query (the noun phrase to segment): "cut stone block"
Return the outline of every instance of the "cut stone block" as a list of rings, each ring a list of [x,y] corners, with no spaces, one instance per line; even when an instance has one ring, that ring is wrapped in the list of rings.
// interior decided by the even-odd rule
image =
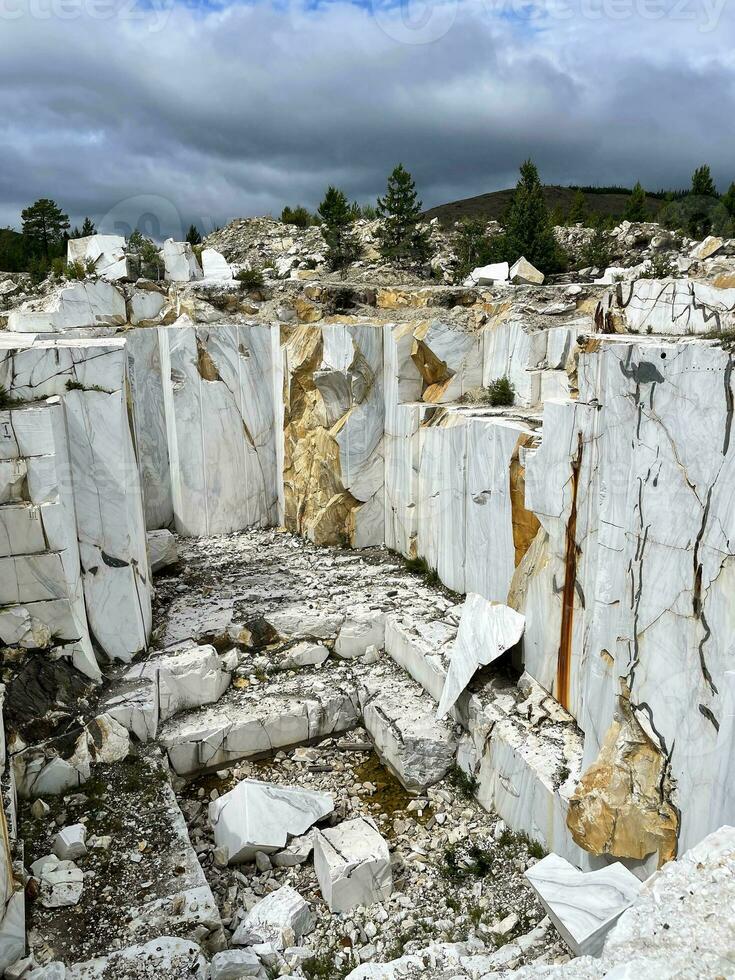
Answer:
[[[415,681],[402,675],[394,667],[391,672],[365,678],[358,687],[364,725],[374,743],[379,757],[410,792],[420,793],[443,778],[452,764],[457,745],[451,725],[434,717],[434,702]]]
[[[181,652],[169,654],[132,667],[126,674],[126,680],[149,679],[155,687],[159,721],[163,722],[175,714],[217,702],[229,687],[231,672],[224,667],[222,658],[212,646],[206,645]]]
[[[322,644],[311,643],[307,641],[299,643],[288,649],[284,664],[286,666],[297,668],[307,666],[318,666],[325,662],[329,656],[329,650]]]
[[[333,798],[326,794],[252,780],[243,780],[233,789],[209,805],[209,817],[217,847],[226,847],[230,864],[254,859],[256,852],[273,853],[284,848],[289,838],[303,834],[318,820],[334,811]]]
[[[172,533],[165,529],[147,531],[146,538],[151,571],[155,573],[178,562],[178,553],[176,539]]]
[[[167,752],[171,765],[178,774],[187,775],[214,767],[220,768],[238,760],[266,755],[279,749],[305,743],[356,727],[360,715],[356,692],[343,684],[327,680],[316,682],[306,689],[301,675],[272,689],[233,692],[216,707],[182,716],[168,722],[160,734],[160,740]]]
[[[366,610],[348,616],[340,629],[335,645],[335,654],[344,659],[352,659],[362,656],[371,645],[382,650],[385,640],[385,614],[377,610]]]
[[[255,904],[231,938],[234,945],[257,945],[263,943],[271,943],[278,951],[293,946],[313,928],[314,920],[309,904],[298,892],[286,884]]]
[[[242,980],[242,978],[254,977],[258,980],[267,980],[268,975],[258,956],[252,949],[229,949],[216,953],[211,962],[211,980]]]
[[[491,285],[497,282],[507,282],[509,277],[509,264],[505,262],[486,265],[482,267],[476,267],[464,281],[464,285],[469,286],[476,285],[480,286],[487,285]]]
[[[525,622],[524,616],[508,606],[490,602],[479,595],[470,593],[465,601],[447,675],[436,717],[444,718],[479,668],[490,664],[518,642],[522,636]]]
[[[643,886],[642,882],[619,862],[595,871],[584,873],[556,854],[550,854],[524,873],[557,929],[575,956],[599,954],[607,934],[619,917],[637,898]]]
[[[8,318],[8,330],[26,333],[48,333],[63,332],[78,328],[100,326],[117,326],[125,324],[127,317],[125,300],[121,291],[110,283],[101,279],[81,281],[58,288],[41,299],[29,301],[16,309],[10,311]]]
[[[359,817],[324,831],[316,830],[314,844],[314,867],[323,896],[332,912],[347,912],[356,906],[369,905],[386,900],[392,893],[393,885],[389,849],[373,821],[367,817]]]

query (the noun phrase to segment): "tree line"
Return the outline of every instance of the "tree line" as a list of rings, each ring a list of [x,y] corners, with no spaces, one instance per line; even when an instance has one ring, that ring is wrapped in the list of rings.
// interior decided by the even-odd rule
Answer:
[[[529,159],[521,165],[519,178],[508,208],[500,220],[501,232],[488,237],[483,219],[464,219],[452,238],[456,259],[455,277],[459,282],[476,266],[505,261],[512,263],[522,255],[545,274],[563,271],[570,262],[554,235],[554,225],[582,223],[597,228],[590,250],[590,264],[599,266],[603,260],[604,230],[623,218],[633,222],[650,221],[649,195],[639,181],[629,193],[623,215],[602,217],[591,212],[586,197],[592,190],[578,187],[566,216],[548,209],[537,166]],[[281,221],[301,227],[319,224],[325,241],[327,266],[339,272],[360,258],[362,251],[354,224],[359,218],[382,218],[376,232],[380,254],[386,262],[398,266],[410,266],[431,273],[432,246],[429,231],[422,219],[422,206],[412,174],[399,163],[388,177],[385,194],[372,206],[349,201],[343,190],[329,185],[315,214],[301,205],[282,209]],[[53,200],[42,198],[22,211],[22,233],[0,229],[0,271],[27,271],[40,280],[51,271],[63,271],[67,240],[96,233],[94,223],[86,217],[81,228],[70,229],[69,218]],[[735,235],[735,181],[723,195],[717,192],[708,164],[694,170],[689,190],[653,194],[664,202],[654,219],[668,229],[681,231],[696,239],[712,233],[729,237]],[[194,246],[199,246],[203,238],[192,223],[185,238]],[[145,245],[136,231],[129,241],[139,252]],[[620,192],[620,188],[599,189],[595,192]],[[147,256],[148,264],[155,264],[154,256]],[[148,251],[156,251],[151,242]]]

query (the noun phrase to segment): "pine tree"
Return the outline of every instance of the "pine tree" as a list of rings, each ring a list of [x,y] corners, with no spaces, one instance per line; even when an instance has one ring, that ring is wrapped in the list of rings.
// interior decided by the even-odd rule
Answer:
[[[735,182],[730,184],[730,185],[726,193],[721,197],[721,202],[731,217],[735,219]]]
[[[96,234],[96,229],[94,224],[89,217],[85,217],[82,227],[81,232],[79,237],[86,237],[91,236]]]
[[[53,200],[47,199],[40,199],[21,212],[22,224],[22,233],[30,254],[40,255],[47,260],[56,254],[60,254],[69,226],[68,215],[62,212]]]
[[[193,246],[201,244],[202,240],[201,236],[197,228],[194,224],[191,224],[189,228],[185,239],[189,244]]]
[[[421,213],[422,202],[418,199],[412,175],[399,163],[388,178],[386,194],[377,200],[377,213],[383,220],[378,233],[381,255],[390,261],[424,263],[430,258],[431,250],[428,232],[418,226]]]
[[[711,197],[717,197],[717,192],[711,174],[709,165],[703,164],[693,172],[691,182],[691,193],[696,196]]]
[[[537,168],[530,158],[521,165],[520,176],[510,205],[503,220],[508,261],[514,261],[523,256],[543,273],[558,272],[564,265],[564,255],[556,241]]]
[[[584,194],[579,188],[575,194],[566,219],[566,225],[574,225],[578,223],[584,223],[588,217],[588,211],[586,199]]]
[[[357,259],[360,253],[360,247],[355,237],[353,227],[355,218],[353,210],[343,192],[333,186],[329,186],[323,200],[318,208],[318,213],[322,220],[322,233],[327,245],[327,261],[332,269],[342,269]]]
[[[624,214],[625,219],[632,222],[642,222],[647,220],[648,214],[646,203],[646,193],[640,182],[636,182],[626,206]]]

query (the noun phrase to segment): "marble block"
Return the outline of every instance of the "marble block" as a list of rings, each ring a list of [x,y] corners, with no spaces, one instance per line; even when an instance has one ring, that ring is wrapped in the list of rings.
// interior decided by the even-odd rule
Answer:
[[[508,277],[513,284],[534,284],[538,285],[543,284],[545,276],[522,256],[510,267]]]
[[[125,298],[120,290],[111,283],[100,279],[81,281],[59,287],[41,299],[29,301],[9,312],[8,319],[8,330],[24,333],[61,333],[79,328],[103,326],[120,326],[127,322]]]
[[[163,257],[165,268],[165,279],[175,282],[187,282],[202,278],[202,272],[191,245],[187,242],[177,242],[172,239],[167,239],[163,246]]]
[[[364,726],[370,736],[381,759],[409,792],[422,793],[444,777],[452,765],[457,745],[452,726],[435,718],[433,701],[418,684],[393,667],[392,672],[365,677],[358,688]]]
[[[557,929],[575,956],[599,955],[607,934],[620,916],[637,898],[643,886],[642,882],[624,866],[617,862],[601,869],[584,873],[556,854],[549,854],[527,871],[525,875]]]
[[[277,785],[246,779],[238,783],[233,789],[209,805],[209,820],[213,829],[216,846],[227,848],[229,864],[252,860],[258,850],[268,854],[284,849],[289,838],[304,834],[312,824],[333,812],[334,802],[331,796],[295,787]]]
[[[167,303],[167,295],[165,289],[154,283],[139,282],[130,292],[128,302],[128,314],[130,322],[133,326],[151,327],[159,324],[166,309]],[[126,339],[130,340],[135,334],[131,334]]]
[[[108,281],[114,281],[129,277],[128,261],[126,255],[126,244],[124,236],[95,234],[91,236],[75,239],[70,239],[67,243],[67,262],[71,264],[79,261],[85,265],[91,261],[94,267],[94,274]]]
[[[125,674],[127,680],[148,679],[154,686],[158,713],[158,719],[162,722],[178,713],[217,702],[230,685],[231,671],[225,668],[222,658],[213,646],[204,645],[158,657],[133,666]]]
[[[468,286],[479,285],[477,286],[490,285],[500,282],[507,282],[509,277],[509,264],[506,262],[499,262],[480,267],[476,267],[465,280],[464,285]]]
[[[232,268],[223,255],[215,249],[205,247],[202,251],[202,266],[204,279],[209,280],[227,281],[233,279],[233,272]]]
[[[369,905],[386,900],[392,894],[393,886],[389,848],[370,817],[359,817],[324,831],[316,830],[314,845],[314,867],[322,894],[332,912],[348,912],[356,906]]]
[[[465,601],[446,679],[437,711],[437,718],[444,718],[481,666],[487,666],[520,641],[525,625],[524,617],[513,609],[500,603],[493,603],[474,593],[469,593]]]
[[[362,656],[370,646],[374,646],[378,649],[383,649],[385,640],[385,614],[380,611],[366,608],[350,613],[341,626],[335,644],[334,651],[337,656],[343,659],[352,659]]]
[[[631,282],[619,283],[600,304],[604,315],[621,318],[627,331],[641,333],[689,335],[725,331],[735,327],[735,288],[721,289],[707,282],[684,279],[637,279]]]
[[[257,945],[263,943],[270,943],[278,950],[283,950],[298,943],[302,936],[313,930],[314,920],[309,903],[294,889],[288,885],[284,885],[256,903],[238,927],[232,938],[233,945]]]
[[[56,835],[53,845],[53,853],[62,861],[68,860],[73,861],[85,856],[87,852],[86,842],[87,830],[85,824],[76,824],[64,828]]]

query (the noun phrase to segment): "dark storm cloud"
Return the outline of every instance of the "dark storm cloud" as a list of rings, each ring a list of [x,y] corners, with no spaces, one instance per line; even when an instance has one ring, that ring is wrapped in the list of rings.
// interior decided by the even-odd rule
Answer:
[[[643,182],[650,187],[684,184],[695,165],[708,160],[721,185],[735,178],[735,136],[727,121],[735,110],[734,17],[724,0],[694,0],[661,18],[649,14],[657,0],[583,0],[572,6],[501,6],[493,0],[378,9],[335,3],[309,8],[295,3],[137,9],[121,3],[115,18],[99,17],[92,0],[0,0],[0,86],[3,97],[3,164],[0,173],[0,222],[17,225],[20,208],[40,196],[54,196],[76,220],[89,213],[110,229],[152,214],[163,233],[177,233],[193,219],[206,229],[237,214],[279,212],[285,202],[314,205],[328,182],[337,183],[358,200],[372,199],[382,188],[387,171],[400,159],[415,173],[426,206],[510,185],[520,160],[533,155],[548,182]]]

